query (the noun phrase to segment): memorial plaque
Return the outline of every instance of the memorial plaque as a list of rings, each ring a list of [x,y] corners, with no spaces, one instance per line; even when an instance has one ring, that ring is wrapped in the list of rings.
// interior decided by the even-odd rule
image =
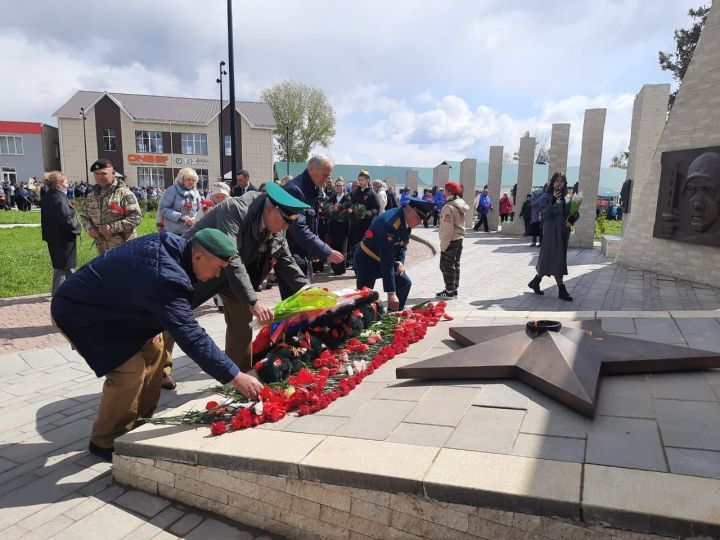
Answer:
[[[720,147],[709,147],[661,153],[661,175],[653,236],[657,238],[720,247]]]

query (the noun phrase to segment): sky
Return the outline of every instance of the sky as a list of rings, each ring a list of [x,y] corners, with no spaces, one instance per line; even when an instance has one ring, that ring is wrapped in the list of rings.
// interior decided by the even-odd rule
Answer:
[[[433,167],[444,160],[471,158],[487,162],[490,145],[502,145],[507,153],[516,151],[522,134],[527,131],[549,146],[552,122],[571,122],[568,165],[579,164],[584,109],[607,107],[602,164],[608,166],[613,155],[628,148],[633,101],[643,84],[672,83],[672,76],[658,67],[658,50],[674,51],[673,30],[692,25],[687,10],[700,6],[703,0],[497,0],[233,0],[236,99],[258,101],[262,90],[284,80],[295,80],[324,90],[337,116],[336,135],[330,147],[315,150],[332,156],[339,163]],[[0,119],[58,124],[52,114],[78,90],[219,98],[218,62],[228,59],[225,0],[84,0],[15,2],[0,0],[0,74]]]

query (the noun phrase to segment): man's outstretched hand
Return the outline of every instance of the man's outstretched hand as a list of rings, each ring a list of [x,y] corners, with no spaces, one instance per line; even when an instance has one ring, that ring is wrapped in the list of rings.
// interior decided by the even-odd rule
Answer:
[[[256,378],[241,372],[232,379],[231,384],[247,398],[255,398],[263,390],[263,384]]]

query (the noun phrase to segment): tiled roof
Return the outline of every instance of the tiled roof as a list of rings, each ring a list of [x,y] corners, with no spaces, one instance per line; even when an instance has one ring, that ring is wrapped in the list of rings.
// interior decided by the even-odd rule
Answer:
[[[221,101],[214,99],[191,98],[114,93],[106,92],[109,96],[117,102],[135,121],[148,121],[207,124],[218,114]],[[277,127],[269,104],[258,102],[243,102],[237,101],[236,106],[237,111],[249,122],[252,127],[271,129]],[[58,117],[78,117],[82,106],[88,110],[105,92],[79,91],[53,114]]]

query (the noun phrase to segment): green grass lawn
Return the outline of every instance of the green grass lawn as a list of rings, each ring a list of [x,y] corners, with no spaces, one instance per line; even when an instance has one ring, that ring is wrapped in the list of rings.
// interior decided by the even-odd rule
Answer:
[[[0,224],[27,224],[40,223],[40,212],[36,211],[22,212],[14,210],[10,211],[0,211]]]
[[[0,278],[0,298],[46,293],[50,292],[52,281],[52,268],[46,243],[41,240],[41,228],[14,227],[0,229],[0,267],[2,271]],[[84,232],[78,241],[78,268],[98,255],[93,240]],[[155,213],[146,213],[138,230],[138,236],[156,232],[155,219]]]
[[[601,239],[603,235],[621,235],[622,229],[622,221],[605,220],[601,226],[601,220],[596,220],[595,233],[595,239]]]

